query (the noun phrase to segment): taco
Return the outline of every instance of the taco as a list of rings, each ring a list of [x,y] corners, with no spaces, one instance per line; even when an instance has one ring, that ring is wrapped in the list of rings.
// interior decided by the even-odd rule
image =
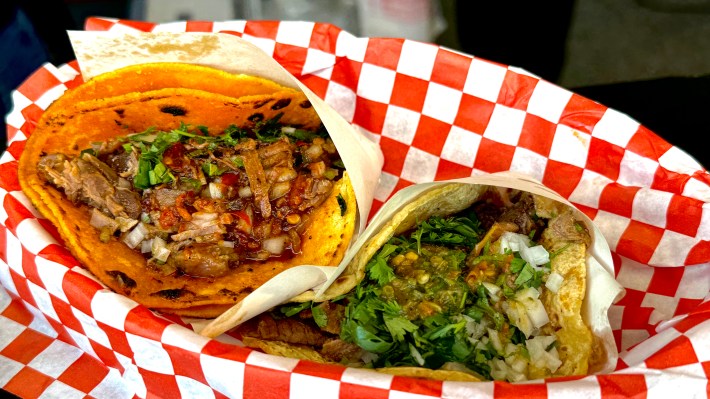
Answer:
[[[233,331],[248,346],[270,354],[374,369],[384,373],[442,380],[474,381],[495,379],[513,382],[556,376],[586,375],[604,361],[604,353],[581,314],[586,289],[587,252],[591,244],[589,228],[569,206],[527,192],[482,185],[447,183],[430,189],[397,211],[359,250],[349,265],[349,273],[358,277],[342,294],[317,303],[312,301],[287,303],[242,324]]]
[[[173,314],[198,317],[215,317],[279,272],[298,264],[337,265],[350,243],[356,224],[357,206],[353,189],[335,146],[304,93],[289,90],[236,98],[198,89],[164,88],[72,103],[70,107],[53,107],[42,115],[19,160],[18,172],[22,190],[41,214],[56,226],[59,234],[74,257],[108,287],[152,309]]]

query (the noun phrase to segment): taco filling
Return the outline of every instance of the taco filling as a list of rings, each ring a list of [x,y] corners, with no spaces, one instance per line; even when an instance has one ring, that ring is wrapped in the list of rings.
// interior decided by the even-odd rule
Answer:
[[[320,303],[307,302],[281,306],[240,326],[237,331],[246,345],[274,354],[376,369],[388,373],[442,379],[522,381],[556,375],[586,374],[592,334],[582,323],[580,312],[581,300],[584,296],[584,273],[585,251],[592,241],[586,227],[560,206],[542,210],[531,193],[489,191],[468,208],[451,215],[432,215],[401,234],[394,235],[368,259],[363,280],[348,294]]]
[[[129,247],[143,254],[149,267],[164,275],[185,275],[201,277],[220,277],[246,260],[264,261],[272,257],[289,258],[301,252],[300,236],[308,222],[310,212],[328,198],[344,169],[335,146],[325,130],[309,131],[280,124],[278,116],[270,120],[257,123],[250,129],[231,126],[218,135],[208,135],[206,129],[184,125],[170,131],[158,131],[154,129],[94,144],[74,158],[60,153],[41,156],[38,167],[40,177],[61,190],[74,204],[84,204],[90,207],[90,222],[103,243],[117,237]]]

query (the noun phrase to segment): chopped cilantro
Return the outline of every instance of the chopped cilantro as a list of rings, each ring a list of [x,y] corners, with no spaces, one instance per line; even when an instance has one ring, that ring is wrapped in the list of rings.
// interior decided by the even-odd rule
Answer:
[[[311,300],[306,302],[289,304],[279,307],[282,314],[288,317],[295,315],[306,309],[311,308],[312,304]]]
[[[322,304],[321,305],[312,307],[311,309],[314,320],[319,327],[325,327],[328,323],[328,318],[326,313],[323,309]]]
[[[224,173],[226,170],[219,168],[216,164],[208,162],[206,162],[202,164],[202,169],[205,174],[210,177],[218,176]]]

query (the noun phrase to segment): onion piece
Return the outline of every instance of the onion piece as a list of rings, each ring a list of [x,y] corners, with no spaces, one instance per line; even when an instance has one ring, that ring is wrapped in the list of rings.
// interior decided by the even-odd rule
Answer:
[[[557,272],[553,272],[549,274],[545,285],[547,289],[554,293],[558,292],[564,281],[564,277]]]
[[[235,247],[235,243],[236,242],[232,241],[223,240],[219,242],[219,244],[220,246],[228,248],[233,248]]]
[[[535,267],[543,265],[550,261],[549,252],[541,245],[537,245],[530,247],[525,247],[521,248],[520,253],[521,257],[532,266]]]
[[[545,248],[540,245],[532,246],[532,242],[528,236],[522,234],[510,232],[504,232],[500,239],[500,252],[503,253],[508,249],[514,252],[518,252],[523,259],[532,266],[535,267],[549,263],[549,254]]]
[[[282,197],[290,191],[291,187],[291,183],[288,181],[284,182],[278,182],[271,186],[269,193],[269,199],[274,200]]]
[[[553,372],[557,370],[561,364],[558,351],[554,347],[548,351],[546,349],[552,345],[557,338],[553,336],[538,336],[526,341],[526,347],[530,356],[530,363],[536,367],[541,368],[547,368]]]
[[[119,216],[115,218],[115,220],[118,224],[119,228],[122,233],[127,231],[134,227],[139,221],[138,220]]]
[[[503,253],[509,249],[514,252],[519,252],[523,247],[527,247],[531,245],[531,241],[529,237],[525,235],[517,233],[506,231],[501,235],[500,240],[500,252]]]
[[[148,233],[147,227],[142,222],[137,224],[134,228],[123,237],[123,242],[127,245],[132,249],[136,248],[145,238]]]
[[[265,239],[262,243],[262,248],[272,254],[276,255],[280,255],[284,251],[288,237],[285,235],[279,235],[281,236],[272,237]]]
[[[224,197],[224,193],[223,191],[224,185],[218,183],[212,182],[211,181],[208,185],[208,189],[209,197],[215,199],[220,199]]]
[[[152,252],[152,239],[147,239],[149,240],[143,240],[141,243],[141,253],[148,253]]]
[[[238,194],[240,198],[245,198],[250,197],[252,196],[252,192],[250,187],[248,186],[242,186],[244,187],[240,187],[238,191]]]
[[[523,305],[527,316],[532,324],[534,328],[539,328],[550,322],[549,317],[539,297],[539,291],[532,287],[529,287],[518,292],[515,297],[515,300]]]
[[[489,365],[491,366],[490,376],[495,380],[506,380],[508,376],[508,365],[501,359],[494,358],[489,361]]]
[[[485,282],[481,282],[488,292],[490,296],[497,296],[501,289],[500,287],[492,283],[484,281]]]
[[[304,155],[306,155],[307,159],[312,161],[318,159],[323,153],[323,149],[320,145],[316,144],[313,144],[310,146],[304,151]]]
[[[499,332],[494,329],[490,328],[488,328],[488,335],[491,343],[493,347],[499,354],[503,354],[503,348],[502,343],[500,337],[498,333]]]
[[[152,241],[151,250],[153,258],[161,262],[166,262],[171,252],[167,247],[166,241],[159,237],[154,237]]]

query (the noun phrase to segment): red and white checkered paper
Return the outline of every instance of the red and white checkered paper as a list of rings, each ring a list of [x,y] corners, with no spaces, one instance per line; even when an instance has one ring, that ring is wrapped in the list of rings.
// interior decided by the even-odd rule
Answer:
[[[592,398],[635,397],[709,397],[710,387],[710,175],[694,159],[627,116],[518,69],[433,45],[402,39],[358,38],[334,26],[320,23],[251,21],[151,23],[90,17],[85,30],[106,31],[195,31],[237,35],[261,47],[343,116],[380,145],[386,158],[372,213],[396,191],[411,184],[506,170],[528,173],[570,200],[599,226],[612,249],[616,278],[626,289],[626,296],[609,310],[620,358],[614,373],[513,384],[502,382],[467,383],[427,381],[272,356],[238,346],[228,335],[212,341],[191,332],[186,320],[158,315],[106,289],[78,265],[59,239],[54,228],[34,210],[19,188],[16,162],[42,111],[66,89],[81,83],[77,64],[43,66],[14,92],[15,110],[7,117],[9,146],[0,163],[0,387],[22,397],[171,398],[425,398],[516,397],[553,398],[574,395]]]

